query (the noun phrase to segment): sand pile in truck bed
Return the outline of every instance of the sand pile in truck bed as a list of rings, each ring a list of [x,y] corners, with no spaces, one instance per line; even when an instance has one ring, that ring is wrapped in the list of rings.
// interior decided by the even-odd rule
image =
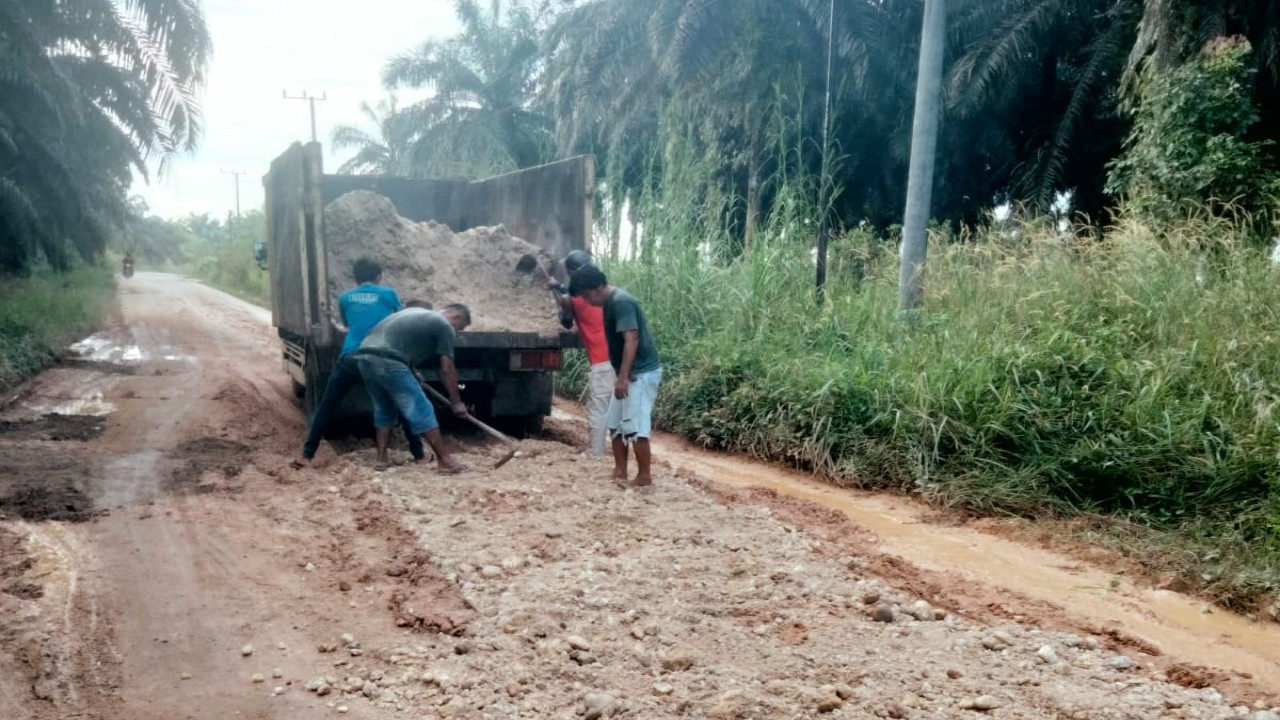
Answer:
[[[437,222],[417,223],[399,216],[389,199],[369,191],[352,191],[327,204],[324,217],[331,305],[336,311],[338,295],[354,286],[352,267],[357,258],[368,257],[381,263],[385,270],[383,283],[396,289],[403,302],[418,298],[430,302],[438,309],[449,303],[460,302],[471,307],[473,323],[469,331],[511,331],[553,334],[560,331],[555,305],[546,287],[546,270],[552,266],[552,259],[546,251],[507,232],[503,226],[481,227],[458,233]],[[515,267],[526,255],[535,258],[538,267],[531,273],[518,272]]]

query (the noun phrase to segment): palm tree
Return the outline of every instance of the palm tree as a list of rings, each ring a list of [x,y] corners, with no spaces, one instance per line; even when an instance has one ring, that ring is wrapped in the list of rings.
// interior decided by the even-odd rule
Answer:
[[[655,173],[660,174],[665,137],[679,136],[697,124],[705,155],[719,159],[720,169],[705,181],[718,185],[711,194],[728,194],[743,201],[730,204],[727,225],[746,243],[769,194],[764,179],[776,157],[766,150],[767,126],[774,115],[769,110],[783,94],[796,103],[818,98],[823,64],[809,61],[815,50],[823,47],[818,28],[795,0],[654,0],[645,4],[624,0],[597,0],[579,5],[557,17],[547,37],[548,70],[545,89],[557,118],[557,141],[561,153],[587,151],[595,153],[614,207],[629,199],[633,208]]]
[[[413,146],[416,139],[417,130],[412,117],[399,109],[396,96],[392,95],[387,99],[379,102],[375,108],[363,101],[360,106],[361,113],[376,130],[374,135],[359,127],[348,125],[337,126],[332,133],[332,146],[337,149],[356,149],[356,154],[341,165],[337,172],[347,174],[373,174],[403,176],[413,176]]]
[[[56,268],[65,267],[73,251],[86,258],[97,256],[127,215],[126,194],[132,168],[145,177],[150,163],[194,147],[199,137],[200,117],[195,95],[204,82],[210,41],[201,11],[192,0],[84,0],[74,3],[45,0],[0,0],[0,270],[20,270],[41,255]]]
[[[455,0],[454,9],[464,28],[458,37],[427,41],[414,50],[391,58],[382,75],[388,90],[407,87],[433,90],[432,96],[403,110],[417,133],[413,155],[414,169],[423,174],[485,174],[537,165],[550,158],[550,122],[537,105],[536,91],[542,67],[538,39],[549,10],[545,3],[533,8],[528,2],[493,0],[487,13],[476,0]]]

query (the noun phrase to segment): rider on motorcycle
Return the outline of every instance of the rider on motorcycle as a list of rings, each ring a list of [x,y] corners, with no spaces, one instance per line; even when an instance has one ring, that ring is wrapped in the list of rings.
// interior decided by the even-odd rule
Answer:
[[[126,277],[131,276],[134,264],[131,254],[126,254],[123,259],[122,264],[122,272]]]

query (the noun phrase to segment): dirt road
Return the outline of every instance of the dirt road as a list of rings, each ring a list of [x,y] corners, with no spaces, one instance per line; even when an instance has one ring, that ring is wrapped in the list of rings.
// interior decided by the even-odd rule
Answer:
[[[465,438],[457,448],[477,472],[452,478],[407,465],[374,475],[369,450],[353,443],[341,457],[325,448],[314,471],[287,468],[303,429],[265,312],[180,277],[142,273],[120,284],[121,323],[77,346],[81,355],[0,400],[0,705],[13,718],[160,718],[469,717],[481,718],[712,717],[1265,718],[1280,697],[1275,628],[1216,613],[1203,623],[1181,611],[1195,605],[1175,597],[1166,613],[1140,588],[1123,587],[1076,561],[954,528],[903,532],[916,510],[895,501],[866,496],[854,504],[782,473],[665,444],[673,461],[651,493],[618,492],[605,479],[608,468],[565,445],[580,429],[571,418],[554,421],[545,437],[525,442],[534,452],[493,472],[486,470],[500,450]]]

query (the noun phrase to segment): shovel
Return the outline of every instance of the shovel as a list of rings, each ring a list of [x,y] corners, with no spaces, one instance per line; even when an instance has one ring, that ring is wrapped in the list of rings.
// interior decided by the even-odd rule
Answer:
[[[510,447],[509,451],[495,463],[494,470],[499,469],[512,459],[520,454],[519,446],[515,440],[469,414],[465,418],[485,433]],[[447,398],[438,391],[424,382],[421,386],[432,398],[446,407],[451,404]]]

